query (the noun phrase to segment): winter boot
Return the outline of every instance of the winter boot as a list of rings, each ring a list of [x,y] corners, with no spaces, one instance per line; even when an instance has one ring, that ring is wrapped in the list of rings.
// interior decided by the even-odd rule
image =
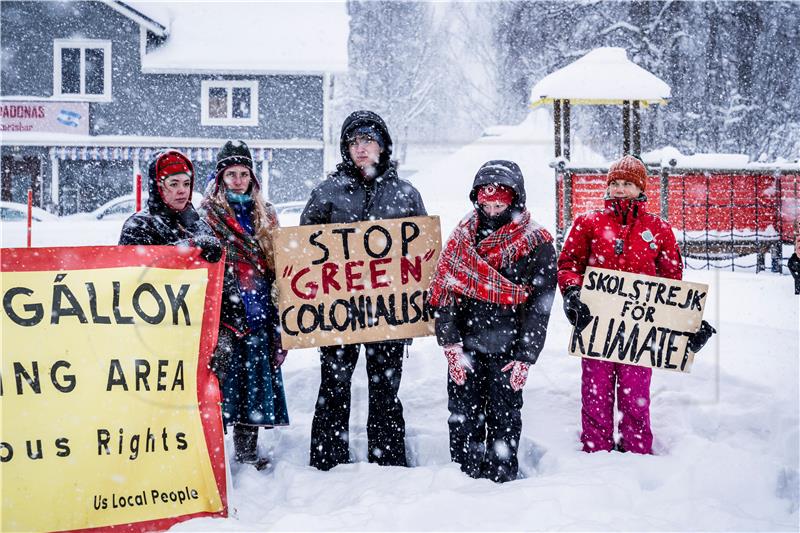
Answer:
[[[235,460],[240,463],[253,465],[258,470],[262,470],[268,467],[270,463],[267,458],[259,458],[257,453],[258,427],[238,425],[234,425],[233,433],[233,437],[235,456]]]

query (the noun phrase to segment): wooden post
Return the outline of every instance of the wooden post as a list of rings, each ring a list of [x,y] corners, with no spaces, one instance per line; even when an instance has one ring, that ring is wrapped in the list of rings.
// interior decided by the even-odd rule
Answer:
[[[571,171],[565,169],[563,175],[564,193],[564,227],[565,231],[569,228],[573,221],[572,190],[573,183],[572,180],[573,177]]]
[[[570,160],[570,102],[568,99],[563,101],[563,155],[565,160]]]
[[[623,155],[630,154],[631,149],[630,112],[630,100],[623,100],[622,109],[622,117],[623,139]]]
[[[660,215],[663,220],[668,220],[669,214],[669,169],[662,166],[660,176]]]
[[[640,100],[634,100],[632,107],[632,145],[633,155],[640,156],[641,152],[641,128],[640,105]]]
[[[135,180],[135,211],[137,212],[141,211],[142,195],[142,178],[141,173],[137,173]]]
[[[562,153],[561,136],[561,100],[554,100],[554,135],[555,157],[557,158],[561,157]]]
[[[783,256],[782,243],[781,239],[783,232],[783,218],[782,207],[783,199],[782,180],[783,174],[776,176],[776,193],[775,197],[779,200],[776,203],[777,210],[776,215],[776,220],[780,221],[781,227],[781,232],[776,243],[772,246],[771,255],[771,271],[774,273],[782,273],[783,270],[782,265]],[[793,249],[797,238],[796,230],[793,234],[794,238],[792,244]],[[794,198],[796,202],[798,198],[796,188]],[[795,180],[795,188],[797,185],[797,180]],[[799,227],[795,224],[795,228]]]
[[[32,207],[33,193],[30,187],[27,191],[27,247],[31,249],[32,243]]]

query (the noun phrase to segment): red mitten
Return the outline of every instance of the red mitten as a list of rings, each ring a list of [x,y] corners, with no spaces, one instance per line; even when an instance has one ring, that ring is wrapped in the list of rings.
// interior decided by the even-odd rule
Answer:
[[[500,371],[505,372],[511,370],[509,381],[511,386],[514,391],[521,391],[525,384],[528,376],[529,363],[517,361],[512,361],[503,367]]]
[[[443,347],[444,353],[448,361],[448,369],[451,379],[458,385],[463,385],[466,380],[466,369],[472,370],[472,367],[468,359],[466,359],[463,352],[463,348],[461,344],[450,344]]]

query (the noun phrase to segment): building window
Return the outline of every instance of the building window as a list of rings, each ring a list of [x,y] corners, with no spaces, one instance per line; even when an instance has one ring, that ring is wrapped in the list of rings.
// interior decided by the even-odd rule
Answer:
[[[201,82],[201,124],[206,125],[245,126],[258,126],[258,82],[241,80],[207,80]]]
[[[54,40],[54,84],[53,95],[59,98],[75,100],[111,101],[111,42],[98,40],[59,40]]]

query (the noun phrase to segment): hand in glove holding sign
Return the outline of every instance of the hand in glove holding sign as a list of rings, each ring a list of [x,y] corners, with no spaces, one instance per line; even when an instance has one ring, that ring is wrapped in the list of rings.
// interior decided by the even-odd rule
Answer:
[[[564,311],[570,324],[577,328],[578,331],[581,331],[592,322],[592,316],[589,308],[585,303],[580,300],[580,287],[572,287],[563,295],[563,303]]]
[[[687,345],[690,350],[695,353],[702,349],[711,337],[717,331],[706,321],[703,319],[701,325],[697,332],[696,332],[690,336]]]

